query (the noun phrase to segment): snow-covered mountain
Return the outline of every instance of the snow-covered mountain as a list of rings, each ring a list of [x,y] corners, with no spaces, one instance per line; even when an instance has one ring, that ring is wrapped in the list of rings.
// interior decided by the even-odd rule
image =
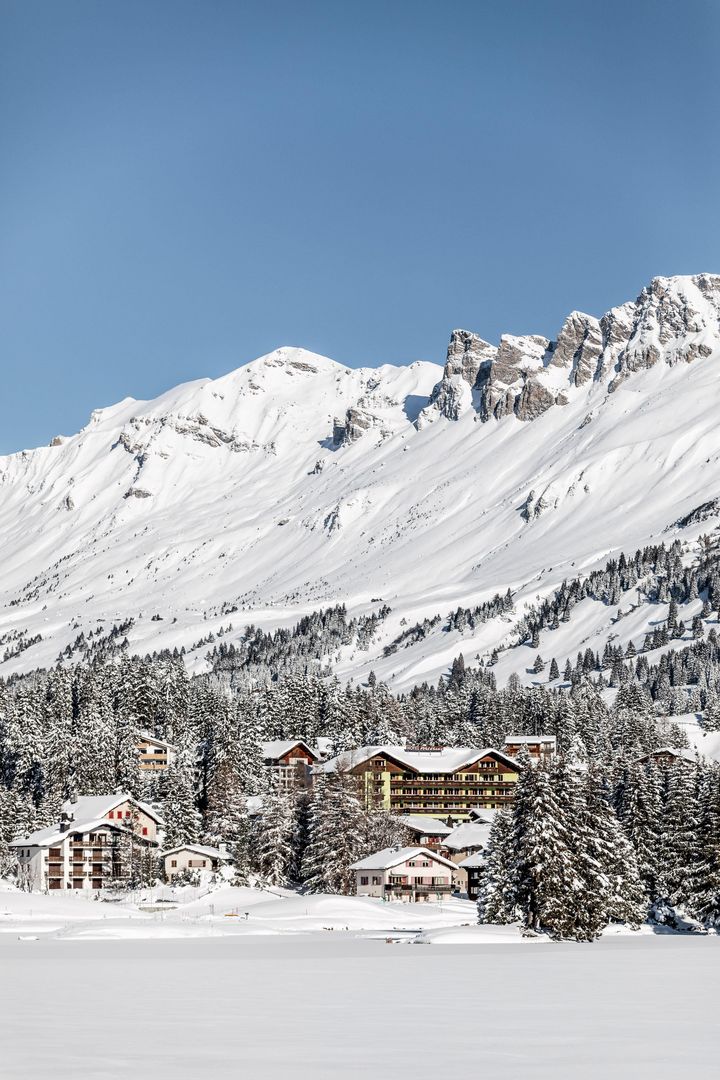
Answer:
[[[0,675],[51,664],[78,635],[135,619],[128,635],[133,652],[192,644],[233,623],[228,642],[249,622],[268,627],[290,624],[309,611],[343,601],[353,613],[392,608],[368,653],[348,646],[336,660],[340,675],[361,675],[371,668],[398,688],[438,675],[460,651],[468,662],[506,640],[525,603],[546,595],[563,580],[604,564],[612,553],[679,536],[689,546],[720,523],[720,275],[654,279],[638,298],[596,318],[573,311],[554,338],[504,336],[496,348],[469,331],[453,332],[446,363],[352,370],[299,348],[282,348],[218,379],[186,383],[148,403],[129,399],[95,412],[83,431],[45,447],[0,458],[2,585],[0,596]],[[472,633],[437,629],[416,645],[383,657],[383,647],[416,621],[478,603],[512,588],[516,612],[492,619]],[[552,651],[560,658],[618,632],[599,603],[556,631]],[[650,614],[640,609],[623,622],[623,634],[643,636]],[[501,679],[528,660],[508,651],[497,669]],[[199,647],[187,659],[201,669],[206,648]]]

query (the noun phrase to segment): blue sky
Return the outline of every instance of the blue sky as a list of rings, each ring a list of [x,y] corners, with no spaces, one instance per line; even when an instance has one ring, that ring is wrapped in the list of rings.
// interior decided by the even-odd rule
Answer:
[[[711,0],[432,2],[341,3],[222,0],[0,0],[0,324],[3,372],[0,453],[35,445],[82,427],[92,409],[126,396],[149,397],[185,379],[218,375],[281,344],[299,344],[353,366],[430,359],[442,362],[450,329],[461,325],[494,340],[501,332],[555,334],[565,313],[576,307],[597,314],[637,293],[653,275],[720,270],[719,4]]]

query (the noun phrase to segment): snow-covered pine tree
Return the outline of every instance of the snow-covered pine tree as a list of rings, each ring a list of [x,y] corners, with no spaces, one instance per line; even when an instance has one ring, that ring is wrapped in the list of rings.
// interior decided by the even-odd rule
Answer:
[[[274,791],[263,796],[263,806],[258,829],[256,862],[259,875],[265,884],[273,886],[283,886],[288,885],[292,877],[294,862],[293,842],[295,829],[294,801],[289,793]]]
[[[572,936],[579,940],[594,940],[611,921],[625,923],[634,928],[638,927],[647,914],[647,905],[633,850],[610,805],[608,790],[603,777],[596,767],[591,767],[585,775],[580,795],[575,836],[575,859],[578,886],[575,892],[575,915]]]
[[[658,889],[660,846],[660,837],[662,825],[662,805],[659,778],[654,764],[644,768],[638,762],[631,762],[626,768],[615,794],[615,800],[621,824],[634,849],[639,875],[644,887],[647,900],[651,904],[659,897]]]
[[[337,771],[328,773],[320,773],[316,776],[308,822],[308,842],[302,862],[302,873],[304,882],[308,891],[348,894],[354,890],[354,875],[349,869],[350,865],[364,854],[365,813],[358,797],[356,777]]]
[[[163,809],[163,816],[165,823],[165,848],[170,849],[185,843],[197,843],[201,828],[201,818],[196,806],[195,773],[193,754],[189,748],[183,748],[178,751],[174,760],[165,774],[162,785]]]
[[[503,924],[513,922],[518,918],[516,873],[517,861],[514,845],[514,827],[512,811],[508,808],[503,808],[496,813],[490,831],[480,883],[480,889],[478,899],[478,922],[483,923]]]

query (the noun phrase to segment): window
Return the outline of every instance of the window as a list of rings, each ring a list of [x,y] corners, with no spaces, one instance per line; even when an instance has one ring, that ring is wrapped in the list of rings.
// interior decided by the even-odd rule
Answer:
[[[148,829],[147,827],[143,827],[142,830],[142,835],[144,835],[144,836],[148,835]]]
[[[107,818],[112,820],[114,817],[114,812],[112,811],[110,811],[107,816],[109,817]]]
[[[368,876],[361,876],[360,879],[360,884],[363,885],[367,886],[369,884],[369,880]]]
[[[171,862],[171,867],[177,867],[177,861],[176,859],[172,859]]]
[[[130,818],[131,816],[131,812],[130,810],[126,810],[125,813],[125,818]]]
[[[375,885],[381,885],[382,881],[380,876],[373,876],[372,880],[372,884]]]

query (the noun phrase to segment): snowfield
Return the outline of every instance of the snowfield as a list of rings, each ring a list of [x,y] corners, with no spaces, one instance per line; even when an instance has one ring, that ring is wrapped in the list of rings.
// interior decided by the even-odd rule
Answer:
[[[251,1077],[255,1080],[333,1080],[366,1077],[429,1079],[466,1073],[520,1080],[666,1080],[715,1078],[720,1047],[716,1014],[720,982],[720,943],[717,938],[623,937],[589,945],[547,944],[540,948],[507,943],[436,942],[427,947],[327,933],[302,936],[242,936],[188,940],[94,941],[0,938],[0,1012],[3,1034],[3,1075],[14,1080],[75,1079],[194,1080]]]

